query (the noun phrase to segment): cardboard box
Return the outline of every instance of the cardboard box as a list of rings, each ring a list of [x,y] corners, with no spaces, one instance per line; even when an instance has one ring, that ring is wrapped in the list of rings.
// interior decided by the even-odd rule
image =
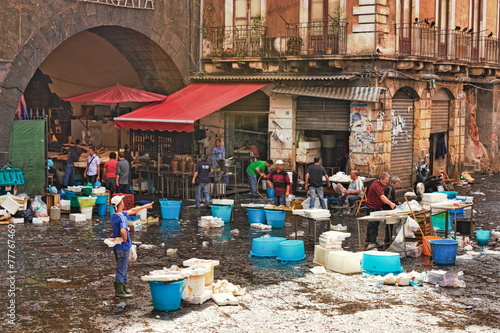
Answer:
[[[314,148],[321,148],[321,142],[319,141],[300,141],[299,144],[299,148],[309,148],[307,149]]]

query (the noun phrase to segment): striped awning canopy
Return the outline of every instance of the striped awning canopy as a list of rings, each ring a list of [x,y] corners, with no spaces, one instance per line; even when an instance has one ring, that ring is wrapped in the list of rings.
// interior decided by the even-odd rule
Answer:
[[[378,102],[380,94],[384,88],[380,87],[300,87],[278,86],[272,90],[272,92],[302,96],[308,96],[313,97],[335,99],[355,101],[372,102]]]

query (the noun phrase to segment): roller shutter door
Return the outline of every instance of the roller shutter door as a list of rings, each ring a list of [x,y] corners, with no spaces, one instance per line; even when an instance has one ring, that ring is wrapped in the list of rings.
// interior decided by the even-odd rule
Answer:
[[[296,126],[297,130],[318,130],[341,131],[349,131],[350,121],[350,101],[331,99],[319,98],[302,96],[297,98]]]
[[[435,133],[446,132],[448,131],[449,115],[449,101],[437,100],[433,100],[431,110],[431,133]]]
[[[391,139],[391,164],[390,173],[401,178],[401,187],[411,187],[414,168],[413,167],[413,138],[414,122],[413,99],[392,99],[392,107],[394,111],[393,120],[392,118],[393,127]]]

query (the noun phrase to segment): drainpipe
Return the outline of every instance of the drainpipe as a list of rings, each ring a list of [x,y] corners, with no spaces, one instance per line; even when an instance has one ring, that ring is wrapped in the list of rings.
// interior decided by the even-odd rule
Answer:
[[[200,14],[198,31],[199,33],[199,60],[198,65],[200,74],[202,71],[202,66],[203,46],[203,35],[200,29],[203,25],[204,5],[204,0],[200,0]]]

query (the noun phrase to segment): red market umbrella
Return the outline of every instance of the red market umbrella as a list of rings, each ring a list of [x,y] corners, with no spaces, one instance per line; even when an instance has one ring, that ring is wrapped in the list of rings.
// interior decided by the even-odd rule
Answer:
[[[73,102],[90,102],[88,101],[103,103],[111,103],[134,102],[156,102],[165,100],[166,96],[164,95],[153,93],[116,84],[116,85],[109,87],[89,92],[68,96],[62,98],[63,100]]]

